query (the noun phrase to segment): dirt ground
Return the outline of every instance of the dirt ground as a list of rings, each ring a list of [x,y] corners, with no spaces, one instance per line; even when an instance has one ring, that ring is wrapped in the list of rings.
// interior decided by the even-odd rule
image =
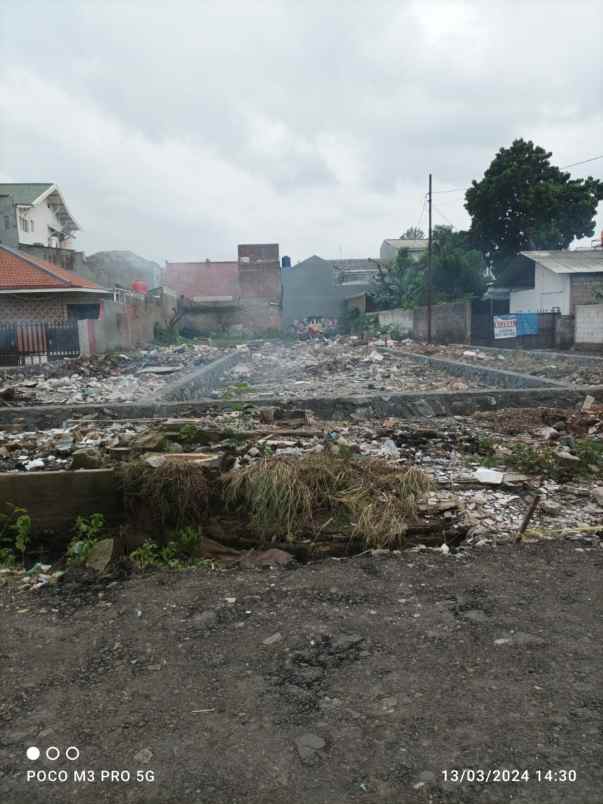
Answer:
[[[20,593],[8,577],[2,585],[0,800],[5,804],[136,802],[142,804],[244,804],[383,802],[468,804],[494,802],[600,804],[603,800],[602,738],[603,638],[601,623],[603,550],[580,547],[567,541],[479,548],[455,556],[430,551],[359,557],[292,568],[166,571],[116,580],[77,576],[54,589]],[[531,781],[454,782],[453,770],[530,772]],[[26,781],[26,771],[66,770],[67,782]],[[101,770],[131,771],[131,781],[100,781]],[[545,781],[546,771],[576,771],[577,781]],[[95,772],[95,781],[73,782],[73,772],[85,770]],[[37,761],[26,759],[27,746],[37,746],[43,754]],[[44,758],[49,745],[64,753],[54,762]],[[79,760],[64,759],[67,746],[79,748]],[[135,781],[137,771],[154,776],[154,781]]]

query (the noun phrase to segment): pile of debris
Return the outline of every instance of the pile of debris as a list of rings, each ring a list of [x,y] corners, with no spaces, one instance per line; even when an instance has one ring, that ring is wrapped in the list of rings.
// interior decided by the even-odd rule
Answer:
[[[226,385],[236,389],[239,383],[240,397],[252,396],[258,399],[301,399],[319,395],[323,397],[361,397],[373,395],[389,395],[403,392],[444,391],[463,391],[473,388],[490,386],[475,379],[470,381],[453,377],[444,370],[423,365],[396,355],[378,350],[388,343],[381,338],[367,342],[353,336],[349,337],[338,336],[330,339],[297,343],[293,346],[277,343],[266,343],[262,349],[251,354],[250,364],[235,367],[227,374]],[[215,389],[211,394],[217,398],[223,395],[223,390]]]
[[[76,404],[80,403],[129,402],[150,398],[158,394],[166,383],[179,373],[214,361],[224,353],[223,349],[205,343],[196,342],[185,345],[162,347],[122,354],[114,353],[60,361],[25,367],[15,370],[0,370],[0,405]]]

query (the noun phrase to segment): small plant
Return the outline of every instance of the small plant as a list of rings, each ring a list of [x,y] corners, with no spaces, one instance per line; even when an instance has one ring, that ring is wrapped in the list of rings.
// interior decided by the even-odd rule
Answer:
[[[15,556],[13,552],[8,548],[0,548],[0,567],[12,569],[15,565]]]
[[[76,534],[82,539],[90,539],[97,540],[105,527],[105,522],[104,515],[100,513],[94,513],[88,517],[80,516],[77,517],[75,526]]]
[[[12,504],[6,504],[10,511],[6,514],[0,514],[0,565],[11,567],[15,565],[15,550],[21,553],[21,563],[24,563],[25,552],[30,541],[32,523],[26,509]]]
[[[70,543],[67,550],[67,557],[68,563],[75,564],[83,564],[94,546],[98,541],[105,527],[105,520],[103,514],[99,513],[94,513],[88,517],[78,516],[75,525],[75,536]]]
[[[134,550],[130,555],[130,557],[135,564],[141,569],[146,569],[147,567],[159,564],[160,552],[158,545],[151,541],[147,540],[139,547]]]
[[[228,386],[222,393],[222,399],[226,401],[235,400],[248,393],[252,390],[250,385],[246,381]]]
[[[179,441],[185,444],[197,443],[199,437],[198,433],[198,429],[194,424],[188,423],[181,427],[179,431],[178,436]]]
[[[554,455],[554,451],[551,447],[546,447],[538,449],[522,443],[514,443],[511,448],[511,454],[507,459],[507,463],[520,472],[527,474],[539,474],[549,477],[557,478],[559,467]]]
[[[26,513],[21,513],[17,518],[14,527],[16,533],[15,540],[15,547],[21,554],[21,563],[24,564],[25,552],[30,541],[31,537],[31,517]]]
[[[199,544],[201,536],[198,528],[192,527],[187,527],[176,531],[175,538],[162,548],[151,540],[147,540],[130,554],[132,561],[141,569],[146,569],[150,567],[168,567],[172,569],[182,569],[188,566],[208,566],[211,562],[192,558]]]
[[[588,438],[576,440],[575,453],[586,467],[598,467],[603,466],[603,442]]]
[[[201,536],[199,528],[188,526],[177,531],[176,536],[175,543],[171,542],[179,553],[183,553],[190,557],[193,555],[198,548],[201,540]]]

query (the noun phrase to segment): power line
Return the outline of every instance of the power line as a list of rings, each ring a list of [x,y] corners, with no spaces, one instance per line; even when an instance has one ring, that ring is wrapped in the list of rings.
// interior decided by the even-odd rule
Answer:
[[[434,191],[433,194],[444,194],[456,192],[463,192],[468,188],[454,188],[452,189],[445,190],[439,191]]]
[[[428,196],[426,194],[423,201],[423,205],[416,228],[419,229],[424,215],[427,203]]]
[[[584,160],[567,165],[561,167],[560,169],[563,169],[580,165],[585,164],[589,162],[595,161],[603,158],[603,154],[598,156],[597,156]]]
[[[438,213],[449,225],[454,226],[454,225],[444,213],[434,204],[433,203],[433,207]]]
[[[596,156],[590,158],[566,165],[560,167],[561,170],[577,166],[599,160],[599,159],[603,159],[603,154]],[[435,191],[431,194],[443,194],[459,192],[466,192],[467,187],[462,188],[455,188],[444,190],[439,191]]]

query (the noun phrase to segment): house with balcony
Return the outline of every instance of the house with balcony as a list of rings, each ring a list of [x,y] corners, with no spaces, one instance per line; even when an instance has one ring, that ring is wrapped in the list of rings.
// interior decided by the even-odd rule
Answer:
[[[47,247],[66,250],[73,250],[73,241],[80,227],[68,208],[61,190],[56,183],[0,183],[0,243],[13,248],[34,247]]]

